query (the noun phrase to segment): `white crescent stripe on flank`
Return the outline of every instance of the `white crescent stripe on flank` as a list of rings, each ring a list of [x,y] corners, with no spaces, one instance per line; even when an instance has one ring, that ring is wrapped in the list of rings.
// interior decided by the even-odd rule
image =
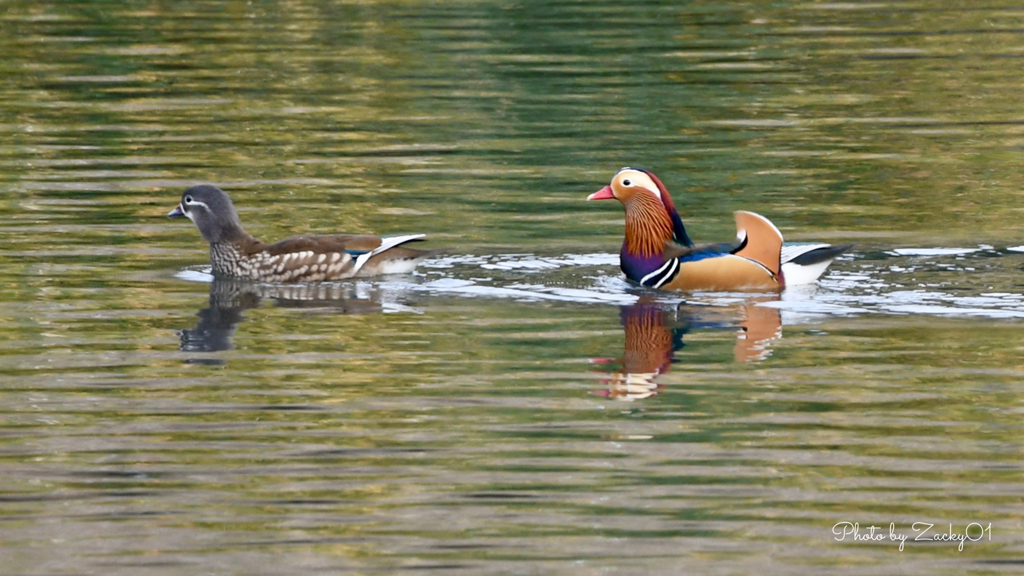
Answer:
[[[645,276],[640,280],[640,284],[646,286],[648,280],[662,272],[670,266],[675,259],[672,259],[664,264],[659,268]]]
[[[674,258],[670,261],[674,266],[667,272],[662,277],[654,286],[655,288],[659,288],[674,277],[678,270],[680,263],[678,259]]]
[[[639,283],[644,286],[658,288],[674,276],[679,266],[679,259],[673,258],[656,270],[643,277]],[[648,281],[653,279],[655,280],[652,284],[648,284]],[[664,275],[659,277],[662,273]]]

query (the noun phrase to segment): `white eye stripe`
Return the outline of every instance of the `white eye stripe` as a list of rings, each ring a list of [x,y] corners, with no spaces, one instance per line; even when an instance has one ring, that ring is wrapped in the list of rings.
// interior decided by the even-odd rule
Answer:
[[[624,168],[620,173],[627,170],[635,176],[623,178],[621,185],[628,187],[634,186],[642,188],[649,191],[661,201],[661,193],[658,187],[651,178],[644,173],[630,168]]]

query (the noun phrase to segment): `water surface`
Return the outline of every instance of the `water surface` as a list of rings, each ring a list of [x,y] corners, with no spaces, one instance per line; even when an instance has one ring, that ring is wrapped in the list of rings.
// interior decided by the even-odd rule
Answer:
[[[1024,10],[1015,3],[897,2],[702,2],[631,5],[603,2],[507,5],[495,2],[26,2],[12,0],[0,14],[0,320],[0,565],[4,574],[359,573],[533,574],[770,573],[1018,573],[1022,556],[1022,378],[1024,126],[1021,110]],[[732,210],[752,209],[771,218],[789,239],[857,243],[818,284],[775,294],[661,294],[631,287],[616,268],[623,218],[617,205],[582,202],[624,165],[643,165],[663,178],[695,239],[720,242],[733,236]],[[248,231],[264,239],[325,232],[423,233],[446,252],[407,276],[291,287],[210,279],[205,248],[191,223],[164,219],[186,185],[213,182],[230,191]],[[979,541],[964,544],[837,541],[832,528],[843,521],[913,535],[913,522],[934,523],[933,533],[991,527]]]

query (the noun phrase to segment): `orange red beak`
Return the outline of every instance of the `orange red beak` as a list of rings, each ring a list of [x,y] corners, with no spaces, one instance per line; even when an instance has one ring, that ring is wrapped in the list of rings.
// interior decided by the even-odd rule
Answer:
[[[586,199],[588,201],[594,200],[598,200],[615,199],[614,195],[610,186],[606,186],[594,193],[589,195]]]

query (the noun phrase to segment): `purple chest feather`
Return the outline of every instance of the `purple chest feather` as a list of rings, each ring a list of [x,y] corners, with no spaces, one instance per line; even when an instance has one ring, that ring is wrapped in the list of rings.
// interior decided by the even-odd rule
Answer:
[[[665,263],[664,257],[659,254],[648,257],[628,252],[626,245],[624,244],[620,252],[620,267],[627,277],[635,282],[639,282],[646,276],[662,267]]]

